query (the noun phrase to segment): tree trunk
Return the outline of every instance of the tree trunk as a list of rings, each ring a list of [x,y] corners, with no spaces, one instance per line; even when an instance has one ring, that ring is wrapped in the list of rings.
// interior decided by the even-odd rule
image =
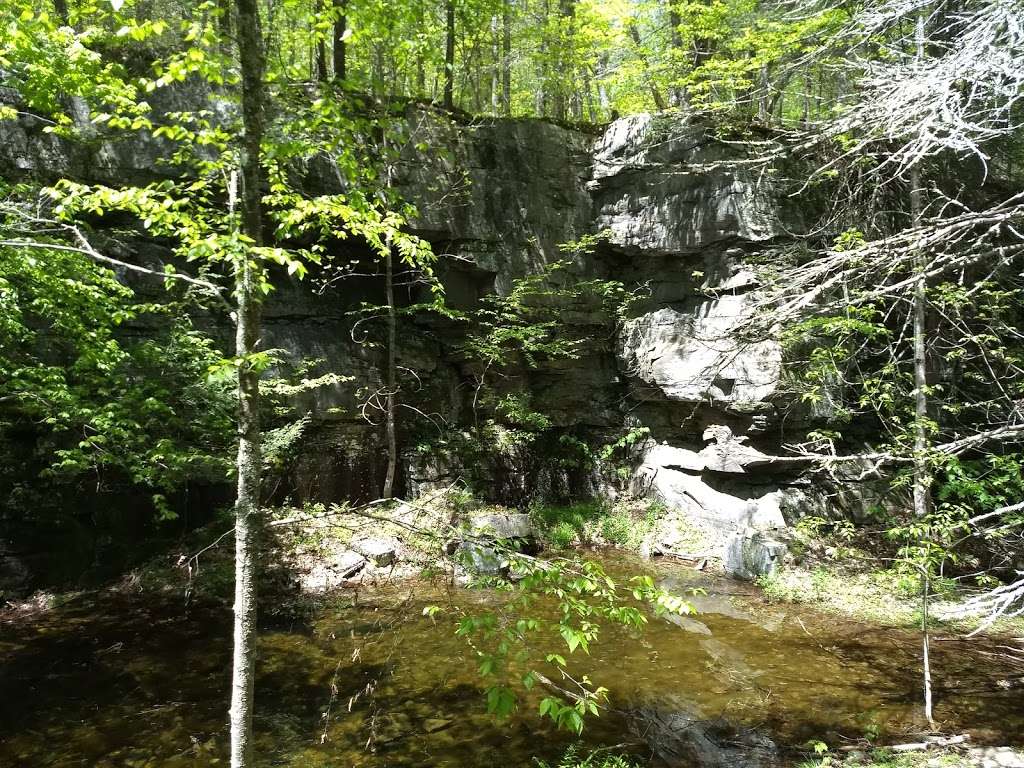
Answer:
[[[329,79],[328,74],[325,42],[320,33],[317,33],[315,54],[316,78],[318,82],[325,82]],[[318,22],[324,11],[323,0],[316,0],[314,24]]]
[[[492,13],[491,22],[492,62],[490,96],[491,108],[492,114],[496,115],[499,113],[502,66],[501,65],[501,52],[498,23],[498,16]]]
[[[914,465],[913,500],[915,517],[924,521],[929,514],[931,477],[926,454],[928,447],[927,423],[928,405],[926,345],[925,341],[926,323],[926,267],[922,253],[918,251],[915,261],[916,278],[913,297],[913,353],[915,392]],[[922,633],[924,713],[929,723],[933,723],[928,606],[930,586],[930,534],[926,528],[923,535],[926,555],[922,568]],[[910,173],[910,202],[912,226],[920,225],[923,212],[923,194],[919,170],[915,164]],[[919,14],[916,28],[917,58],[922,60],[924,53],[924,16]]]
[[[571,63],[565,60],[566,50],[571,50],[573,42],[573,18],[575,14],[574,0],[559,0],[559,35],[556,41],[557,59],[559,60],[556,84],[553,94],[553,100],[554,118],[559,121],[565,121],[566,115],[567,97],[571,97],[572,69]]]
[[[454,69],[455,47],[455,11],[454,0],[446,0],[446,33],[444,87],[443,106],[450,111],[454,106]]]
[[[651,76],[651,72],[648,60],[642,46],[642,42],[637,28],[635,22],[631,21],[627,24],[628,32],[637,49],[638,55],[649,83],[649,89],[653,100],[658,111],[664,111],[667,106],[664,99]]]
[[[586,98],[587,118],[590,123],[595,124],[599,122],[594,96],[594,91],[590,67],[586,66],[583,72],[584,90]]]
[[[769,64],[763,63],[760,68],[759,73],[758,114],[759,121],[764,125],[768,125],[771,115],[770,106],[771,90],[770,85]]]
[[[534,97],[535,105],[535,112],[537,117],[543,117],[547,115],[548,94],[549,90],[548,83],[548,71],[547,58],[549,43],[547,31],[549,8],[548,0],[543,0],[540,7],[541,17],[537,23],[543,32],[540,39],[539,53],[536,62],[536,75],[537,85]]]
[[[511,47],[512,13],[511,6],[512,0],[504,0],[502,12],[503,35],[502,42],[502,101],[503,113],[508,117],[511,113],[511,60],[512,52]]]
[[[387,313],[387,329],[388,335],[386,385],[387,390],[386,401],[386,435],[388,459],[385,482],[382,495],[383,498],[392,498],[397,465],[397,449],[395,411],[397,394],[396,389],[397,380],[396,371],[396,317],[394,291],[393,259],[390,247],[385,256],[386,299]]]
[[[54,0],[53,4],[55,12],[60,21],[63,26],[70,26],[70,15],[67,0]]]
[[[670,101],[673,107],[682,107],[686,105],[687,99],[685,88],[676,82],[681,73],[677,69],[683,60],[683,43],[680,30],[681,20],[678,10],[673,0],[668,1],[668,14],[670,29],[670,37],[672,54],[670,73],[671,82],[670,91]]]
[[[914,459],[913,503],[915,517],[923,521],[929,513],[930,472],[927,459],[928,439],[926,425],[928,409],[926,348],[925,343],[926,321],[926,293],[925,264],[919,255],[915,260],[917,275],[913,297],[913,355],[915,390]],[[930,563],[927,554],[921,570],[922,589],[923,675],[925,715],[929,723],[933,723],[931,678],[929,646],[928,603],[930,587]],[[915,226],[919,223],[923,207],[919,173],[915,166],[910,173],[912,219]],[[929,537],[927,530],[924,534],[926,551]]]
[[[333,30],[333,55],[334,77],[335,81],[340,83],[346,79],[346,43],[345,38],[347,22],[346,12],[347,0],[333,0],[337,15]]]
[[[233,667],[230,718],[232,768],[249,768],[252,764],[252,723],[254,687],[257,596],[256,587],[261,528],[260,493],[261,469],[261,441],[259,375],[246,361],[257,348],[260,334],[260,313],[256,280],[251,259],[246,255],[236,267],[237,318],[236,323],[236,353],[242,362],[238,369],[238,418],[237,493],[235,509],[235,536],[236,540]],[[242,231],[258,246],[262,241],[261,193],[262,171],[260,152],[264,127],[264,106],[263,77],[265,60],[257,0],[236,0],[238,40],[242,82],[243,151],[242,156]]]
[[[598,83],[597,87],[600,109],[604,115],[610,114],[611,108],[610,100],[605,81],[609,65],[609,58],[607,53],[602,53],[598,61],[598,71],[594,73]]]

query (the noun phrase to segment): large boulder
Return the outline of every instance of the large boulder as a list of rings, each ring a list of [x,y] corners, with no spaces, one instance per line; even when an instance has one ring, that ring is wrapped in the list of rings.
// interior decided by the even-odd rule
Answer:
[[[727,493],[712,486],[702,475],[707,466],[707,457],[691,450],[665,445],[653,445],[646,452],[633,478],[633,490],[639,495],[653,496],[671,508],[681,510],[690,518],[711,523],[723,531],[728,531],[750,527],[758,529],[780,528],[785,526],[780,504],[783,493],[777,488],[743,497]]]
[[[715,488],[699,475],[664,467],[660,467],[643,464],[638,474],[639,487],[646,487],[646,495],[650,495],[672,508],[682,510],[689,518],[710,523],[723,532],[749,527],[760,529],[784,527],[785,523],[780,506],[781,491],[776,489],[746,498],[721,491]]]
[[[527,539],[534,537],[535,531],[528,514],[518,513],[491,512],[478,514],[471,517],[469,523],[470,530],[474,535],[498,540]]]
[[[460,553],[463,566],[471,572],[494,575],[505,572],[509,569],[509,559],[506,552],[509,547],[520,549],[531,546],[536,533],[528,514],[505,512],[481,512],[470,517],[467,524],[468,536],[457,545]]]
[[[752,580],[771,574],[780,566],[788,550],[786,542],[775,533],[750,528],[734,532],[729,538],[724,548],[723,568],[727,574],[741,579]]]

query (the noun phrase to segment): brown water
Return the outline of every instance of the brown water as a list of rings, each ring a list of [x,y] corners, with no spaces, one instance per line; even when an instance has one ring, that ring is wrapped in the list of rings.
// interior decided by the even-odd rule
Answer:
[[[486,716],[471,654],[446,620],[422,617],[422,607],[439,599],[430,586],[416,585],[361,596],[360,607],[323,609],[310,623],[266,628],[261,634],[256,725],[261,766],[528,766],[533,756],[555,759],[574,738],[554,730],[527,706],[502,724]],[[801,607],[764,605],[747,587],[731,581],[704,579],[708,595],[694,599],[700,614],[677,624],[655,619],[641,635],[621,630],[608,631],[577,668],[611,690],[615,710],[590,723],[582,739],[591,746],[638,741],[627,726],[631,713],[640,708],[683,709],[701,718],[720,718],[759,729],[785,748],[817,738],[833,744],[875,733],[886,742],[923,730],[919,704],[919,648],[916,636],[821,616]],[[179,600],[97,594],[31,619],[0,626],[0,766],[200,766],[225,764],[230,612],[186,607]],[[1024,706],[1011,674],[990,655],[997,641],[935,642],[937,718],[945,732],[971,731],[977,741],[1024,743]],[[697,576],[681,567],[643,565],[671,584],[688,587]],[[489,604],[501,597],[478,591],[457,593],[456,602]]]

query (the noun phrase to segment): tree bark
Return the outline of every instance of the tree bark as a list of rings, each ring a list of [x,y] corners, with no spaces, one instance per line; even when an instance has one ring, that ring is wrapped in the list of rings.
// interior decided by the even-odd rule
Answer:
[[[926,344],[926,266],[923,255],[919,249],[915,259],[916,280],[913,297],[913,356],[915,391],[914,462],[913,500],[915,517],[924,521],[929,514],[931,477],[926,454],[929,443],[926,426],[928,411]],[[926,557],[921,569],[923,675],[924,713],[929,723],[934,723],[933,717],[928,608],[930,585],[930,534],[926,527],[923,534]],[[923,211],[923,194],[918,166],[914,165],[910,173],[910,202],[912,226],[920,225]],[[924,53],[924,16],[919,14],[916,27],[917,58],[922,60]]]
[[[568,98],[571,98],[573,75],[571,62],[565,60],[566,49],[571,49],[573,42],[573,18],[575,14],[575,7],[574,0],[559,0],[559,36],[556,42],[557,57],[559,61],[558,71],[556,75],[557,83],[553,93],[553,107],[555,120],[562,121],[566,120],[566,107]]]
[[[668,14],[670,30],[671,49],[673,53],[670,74],[672,84],[670,88],[670,101],[673,107],[684,107],[687,103],[687,95],[683,86],[675,82],[680,74],[676,69],[683,59],[683,44],[680,30],[681,20],[678,10],[673,0],[668,1]]]
[[[511,41],[512,23],[512,12],[511,5],[513,0],[504,0],[502,10],[502,24],[503,28],[502,47],[502,101],[503,113],[508,117],[511,113],[511,71],[512,65],[511,61],[512,51]]]
[[[345,36],[347,24],[346,10],[347,4],[346,0],[334,0],[334,7],[337,14],[333,30],[333,52],[334,80],[340,83],[346,79],[346,45]]]
[[[321,34],[317,32],[315,57],[316,59],[316,79],[320,82],[325,82],[329,79],[327,66],[326,47],[325,42]],[[318,22],[324,11],[323,0],[316,0],[315,5],[315,16],[314,23]]]
[[[653,100],[658,111],[664,111],[667,107],[666,103],[652,77],[648,58],[643,50],[641,37],[634,21],[630,21],[627,25],[627,30],[637,49],[638,55],[649,83],[649,89]]]
[[[260,332],[260,308],[252,258],[246,253],[236,267],[236,354],[241,361],[238,370],[238,417],[237,492],[235,508],[235,586],[232,683],[230,716],[232,768],[249,768],[252,764],[252,723],[254,687],[257,598],[257,573],[261,534],[260,487],[262,470],[259,375],[246,360],[258,347]],[[263,78],[265,58],[257,0],[235,0],[242,85],[243,150],[242,155],[242,230],[256,246],[262,244],[262,220],[261,207],[262,171],[260,152],[264,128],[264,93]]]
[[[543,32],[540,41],[539,54],[537,58],[536,73],[537,85],[534,96],[536,117],[543,117],[547,115],[548,94],[549,90],[548,83],[548,69],[547,58],[549,43],[547,31],[549,12],[549,5],[548,0],[543,0],[540,6],[541,16],[538,23]]]
[[[499,34],[499,22],[497,14],[492,14],[491,21],[492,62],[491,77],[490,98],[491,106],[491,112],[496,115],[499,113],[502,69],[501,60],[501,50]]]
[[[54,9],[57,16],[60,20],[63,26],[70,26],[70,15],[67,0],[53,0]]]
[[[923,255],[915,258],[915,268],[918,274],[913,293],[913,356],[915,391],[914,458],[913,504],[915,517],[921,520],[927,519],[929,510],[930,473],[926,454],[928,447],[926,424],[928,411],[926,347],[925,343],[926,321],[926,282]],[[922,622],[923,680],[925,715],[929,723],[933,723],[928,614],[928,603],[930,587],[930,564],[926,555],[921,572],[922,606]],[[912,219],[915,227],[920,221],[923,208],[919,170],[915,166],[910,173]],[[928,545],[928,531],[924,532],[926,552]]]
[[[454,0],[446,0],[445,8],[446,12],[446,30],[445,63],[443,105],[447,110],[452,110],[454,106],[454,69],[455,47],[455,9]]]
[[[385,256],[387,323],[388,340],[387,345],[387,362],[386,385],[387,391],[385,404],[386,412],[386,436],[388,460],[382,498],[392,498],[397,465],[397,448],[395,415],[397,391],[396,358],[396,317],[394,293],[393,259],[390,247]]]

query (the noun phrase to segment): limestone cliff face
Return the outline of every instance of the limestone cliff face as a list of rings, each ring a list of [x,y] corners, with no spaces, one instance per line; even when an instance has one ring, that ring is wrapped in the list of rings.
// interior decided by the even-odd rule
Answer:
[[[637,115],[614,122],[596,136],[533,120],[489,120],[458,126],[429,113],[410,112],[414,133],[430,150],[410,152],[400,165],[399,187],[420,212],[414,228],[441,254],[438,269],[452,305],[469,310],[488,292],[506,293],[517,279],[567,257],[558,245],[604,230],[608,238],[590,255],[572,257],[570,272],[576,279],[616,279],[643,294],[628,318],[617,324],[582,310],[565,311],[564,324],[605,329],[577,360],[552,363],[522,373],[509,386],[527,391],[560,430],[609,435],[628,427],[647,426],[652,434],[641,455],[633,488],[658,496],[681,511],[732,529],[755,521],[775,526],[794,497],[794,471],[762,461],[695,460],[709,442],[728,455],[734,446],[770,454],[779,452],[782,354],[774,338],[743,339],[740,330],[759,286],[750,259],[801,225],[780,206],[768,176],[748,169],[744,146],[718,140],[705,124],[661,116]],[[353,341],[351,311],[362,301],[383,302],[383,283],[371,278],[313,290],[311,285],[285,281],[267,303],[264,346],[285,349],[295,360],[320,359],[322,368],[354,377],[354,382],[309,393],[298,405],[312,419],[286,489],[300,498],[329,500],[375,496],[384,468],[380,428],[364,421],[358,391],[378,389],[382,380],[381,351]],[[460,471],[449,462],[414,457],[410,444],[439,426],[471,423],[471,365],[458,351],[465,327],[454,321],[420,318],[403,325],[399,364],[416,374],[403,388],[403,397],[429,419],[405,431],[403,453],[408,459],[399,489],[406,493]],[[158,176],[167,147],[151,140],[111,142],[97,138],[77,146],[55,138],[29,119],[0,124],[0,176],[61,176],[105,182],[144,181]],[[329,191],[337,187],[331,168],[313,164],[305,170],[310,189]],[[168,256],[166,250],[140,240],[132,257],[156,267]],[[542,481],[519,477],[519,488]]]
[[[601,135],[591,138],[536,122],[500,122],[459,132],[454,167],[466,169],[472,182],[449,208],[429,209],[427,228],[452,243],[462,270],[476,273],[478,282],[503,292],[514,278],[532,273],[562,256],[556,247],[585,233],[607,232],[606,245],[572,266],[581,278],[596,276],[643,288],[644,298],[624,322],[619,323],[605,348],[568,366],[542,367],[525,379],[538,407],[553,415],[561,427],[649,427],[652,438],[643,448],[632,489],[654,495],[688,516],[725,529],[782,526],[784,509],[809,501],[806,492],[796,489],[795,467],[748,460],[749,440],[768,453],[780,452],[779,406],[789,404],[782,390],[782,353],[775,338],[751,339],[742,333],[759,284],[749,264],[759,253],[801,225],[790,213],[786,217],[766,174],[750,171],[744,146],[717,140],[705,124],[660,116],[638,115],[611,123]],[[677,462],[680,453],[696,456],[710,441],[720,455],[736,454],[737,460]],[[425,165],[408,187],[411,200],[430,200],[421,191],[423,177],[437,178]],[[567,313],[566,324],[579,321]]]

